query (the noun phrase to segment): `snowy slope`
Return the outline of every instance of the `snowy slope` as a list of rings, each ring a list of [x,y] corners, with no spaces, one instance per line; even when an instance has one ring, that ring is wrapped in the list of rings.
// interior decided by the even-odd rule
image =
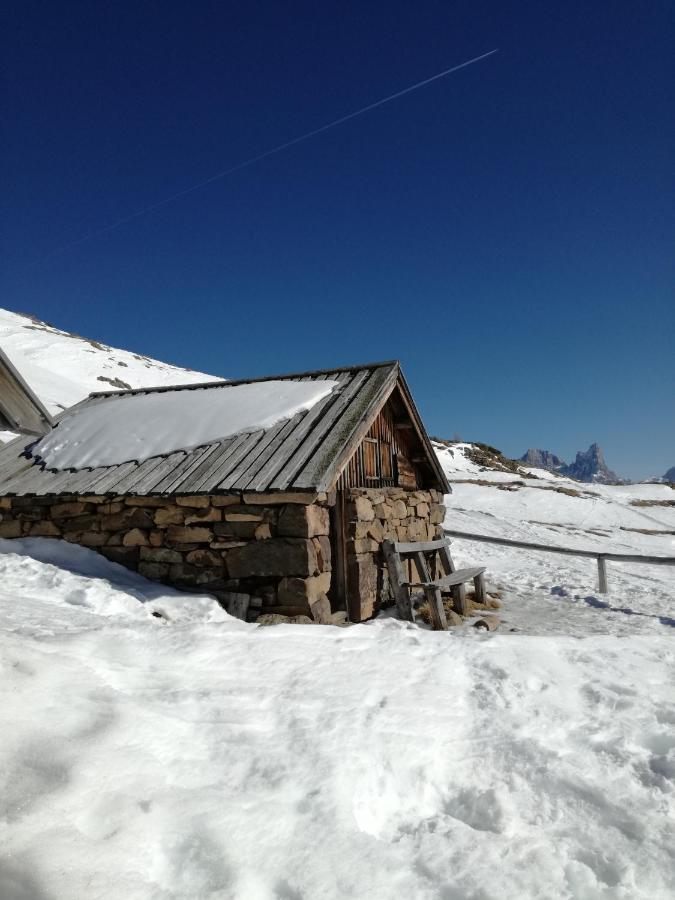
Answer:
[[[543,470],[522,469],[532,477],[478,467],[465,456],[468,445],[457,445],[437,452],[454,492],[446,498],[446,527],[457,531],[570,548],[619,553],[675,557],[675,491],[666,485],[650,484],[622,485],[585,485]],[[453,538],[454,557],[460,565],[481,563],[488,566],[488,577],[504,589],[505,607],[502,614],[506,625],[527,633],[578,635],[610,632],[628,635],[645,632],[675,633],[675,567],[608,562],[609,594],[597,593],[597,568],[594,560],[522,550]]]
[[[133,388],[216,380],[221,379],[171,365],[142,355],[112,348],[98,342],[65,332],[28,316],[0,309],[0,346],[53,416],[85,398],[91,392],[113,389]]]
[[[389,619],[343,629],[320,626],[255,627],[231,619],[213,603],[153,585],[81,548],[36,539],[0,543],[0,707],[5,727],[0,745],[0,895],[5,900],[69,900],[94,896],[102,900],[338,900],[522,900],[526,898],[665,900],[675,894],[675,758],[672,633],[635,634],[630,641],[608,634],[582,638],[478,634],[471,629],[437,634]]]

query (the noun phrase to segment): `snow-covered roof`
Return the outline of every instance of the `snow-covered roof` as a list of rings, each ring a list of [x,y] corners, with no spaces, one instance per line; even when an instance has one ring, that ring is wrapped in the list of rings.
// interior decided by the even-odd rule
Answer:
[[[386,363],[250,380],[98,393],[62,414],[54,428],[45,437],[28,445],[18,440],[0,450],[0,494],[35,495],[66,494],[155,494],[276,491],[323,491],[331,488],[364,434],[394,389],[402,392],[438,488],[449,488],[413,403],[397,362]]]

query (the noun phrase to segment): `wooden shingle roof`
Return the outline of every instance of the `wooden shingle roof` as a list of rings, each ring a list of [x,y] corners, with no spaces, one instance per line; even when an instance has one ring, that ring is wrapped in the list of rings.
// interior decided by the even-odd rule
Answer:
[[[0,495],[35,496],[62,494],[111,494],[156,495],[247,492],[317,492],[331,489],[373,420],[395,388],[401,392],[441,490],[449,490],[445,477],[427,437],[397,361],[246,380],[92,394],[76,408],[91,403],[123,404],[128,396],[167,391],[228,391],[252,382],[288,379],[299,380],[336,380],[337,387],[312,407],[266,429],[228,437],[188,450],[177,450],[142,460],[95,468],[61,470],[49,469],[31,454],[32,445],[19,438],[0,450]]]

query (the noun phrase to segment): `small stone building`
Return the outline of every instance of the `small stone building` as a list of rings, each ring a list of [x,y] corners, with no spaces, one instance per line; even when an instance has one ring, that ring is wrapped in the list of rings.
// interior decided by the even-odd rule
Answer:
[[[263,613],[310,616],[322,622],[341,609],[355,622],[370,619],[389,598],[388,576],[381,549],[382,540],[429,540],[439,535],[444,516],[443,494],[451,492],[397,362],[384,363],[250,380],[98,393],[62,414],[42,439],[19,438],[0,450],[0,538],[55,537],[89,547],[151,579],[182,589],[212,593],[229,609],[248,609],[249,620]],[[277,385],[290,381],[331,383],[327,393],[309,407],[271,424],[232,434],[226,421],[218,421],[217,391],[236,401],[243,385]],[[210,434],[223,433],[196,446],[177,447],[165,438],[149,458],[137,458],[131,400],[136,397],[172,394],[187,410],[190,403],[206,409]],[[67,434],[77,415],[85,425],[81,444],[97,436],[86,432],[93,414],[114,422],[122,458],[104,465],[56,466],[42,456],[44,441]],[[157,423],[159,434],[170,434],[176,420]]]

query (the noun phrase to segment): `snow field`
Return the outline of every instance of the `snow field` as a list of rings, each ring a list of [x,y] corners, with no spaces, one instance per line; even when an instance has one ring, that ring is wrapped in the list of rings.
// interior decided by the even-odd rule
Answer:
[[[80,547],[37,539],[0,543],[0,703],[4,725],[0,753],[0,892],[3,900],[70,900],[74,898],[290,900],[322,898],[401,898],[479,900],[510,898],[668,898],[675,892],[675,721],[672,638],[666,630],[625,639],[608,633],[579,639],[511,633],[480,635],[469,629],[437,634],[387,618],[344,629],[316,626],[255,627],[232,619],[207,597],[199,599],[150,583]]]

